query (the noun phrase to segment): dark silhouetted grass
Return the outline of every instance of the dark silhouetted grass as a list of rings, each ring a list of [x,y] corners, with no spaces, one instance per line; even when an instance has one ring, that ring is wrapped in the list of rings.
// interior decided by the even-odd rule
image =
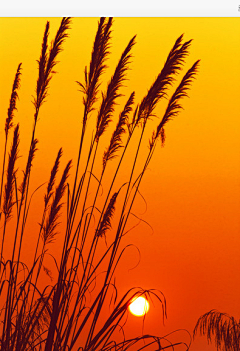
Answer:
[[[211,310],[203,315],[199,318],[196,325],[194,329],[193,336],[195,337],[198,333],[202,336],[206,336],[209,343],[215,343],[217,351],[238,351],[240,348],[240,323],[234,317],[227,314],[219,312],[215,310]]]
[[[125,249],[120,246],[123,237],[128,230],[129,218],[144,175],[159,139],[164,143],[166,123],[177,115],[181,109],[181,100],[186,96],[190,85],[196,74],[199,60],[187,71],[172,96],[168,98],[168,89],[174,85],[176,75],[182,70],[185,59],[189,52],[191,41],[184,42],[182,35],[176,40],[161,71],[139,104],[135,104],[134,91],[125,101],[108,144],[104,141],[103,135],[115,118],[115,107],[122,95],[121,88],[126,80],[133,48],[136,42],[135,35],[129,42],[123,52],[105,92],[101,91],[102,76],[107,68],[106,61],[110,53],[110,44],[112,29],[112,19],[100,18],[94,42],[89,68],[85,68],[85,83],[77,82],[83,96],[83,106],[82,127],[79,144],[79,149],[76,153],[77,162],[68,161],[58,184],[57,181],[61,157],[64,150],[60,148],[49,176],[43,200],[43,211],[33,253],[32,265],[28,266],[23,262],[22,251],[23,239],[30,206],[29,189],[32,168],[37,160],[37,148],[36,127],[41,107],[47,96],[51,79],[70,26],[70,18],[63,18],[52,44],[48,44],[50,24],[46,23],[38,66],[38,76],[34,101],[33,127],[26,167],[21,178],[17,166],[20,129],[19,124],[15,128],[7,168],[5,164],[9,131],[14,124],[14,114],[20,81],[21,64],[19,64],[14,82],[5,127],[5,148],[3,154],[3,160],[0,201],[1,209],[1,233],[2,237],[0,271],[1,316],[0,343],[2,351],[19,351],[34,350],[57,351],[82,350],[86,351],[103,350],[163,350],[170,347],[174,349],[180,345],[189,346],[182,341],[171,343],[166,336],[143,335],[130,338],[116,336],[116,331],[122,330],[128,314],[128,307],[134,297],[143,295],[150,300],[154,298],[160,303],[164,320],[166,316],[166,304],[164,295],[158,291],[132,287],[123,296],[119,297],[115,283],[115,272]],[[156,108],[163,97],[169,101],[167,108],[149,143],[149,150],[144,160],[139,156],[146,136],[146,127],[150,119],[157,115]],[[133,162],[128,165],[128,180],[119,187],[117,181],[128,150],[134,155]],[[63,236],[60,260],[48,253],[55,242],[58,234]],[[105,174],[109,164],[115,158],[115,166],[111,179],[104,188],[104,196],[100,197],[102,191]],[[89,114],[96,117],[96,126],[92,133],[93,137],[90,141],[86,136]],[[4,246],[6,239],[12,248],[11,257],[5,257]],[[40,277],[41,272],[45,272],[52,282],[43,286]],[[54,273],[45,263],[46,254],[53,259]],[[60,224],[62,211],[66,211],[67,220],[65,230]],[[67,183],[71,168],[75,170],[72,184]],[[102,165],[99,175],[94,174],[99,159]],[[14,229],[12,243],[7,238],[8,230]],[[9,229],[8,223],[15,215],[16,223]],[[101,153],[100,142],[106,143],[105,152]],[[138,136],[138,141],[132,144],[131,140]],[[142,167],[140,173],[136,174],[138,167]],[[87,154],[83,156],[83,148]]]

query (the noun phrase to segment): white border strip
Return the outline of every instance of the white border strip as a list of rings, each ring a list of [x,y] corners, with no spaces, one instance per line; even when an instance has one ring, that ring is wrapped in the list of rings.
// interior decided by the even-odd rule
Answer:
[[[74,0],[11,0],[3,1],[0,5],[0,17],[60,17],[64,16],[83,17],[98,17],[103,16],[126,17],[240,17],[240,0],[163,0]]]

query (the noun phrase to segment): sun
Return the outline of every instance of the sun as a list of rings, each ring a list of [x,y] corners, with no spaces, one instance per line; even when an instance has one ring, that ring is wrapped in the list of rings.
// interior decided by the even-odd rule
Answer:
[[[134,315],[137,316],[142,316],[146,314],[149,310],[149,302],[142,296],[138,296],[140,297],[134,298],[129,307],[130,312]]]

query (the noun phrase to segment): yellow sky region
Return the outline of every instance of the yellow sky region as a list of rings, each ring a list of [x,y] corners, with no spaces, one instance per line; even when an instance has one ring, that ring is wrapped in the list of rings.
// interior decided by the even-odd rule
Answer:
[[[147,202],[147,212],[142,214],[145,210],[144,202],[140,200],[134,208],[135,213],[153,226],[153,234],[147,225],[142,224],[124,239],[124,243],[134,243],[141,250],[141,261],[136,269],[129,271],[138,261],[137,250],[131,249],[117,275],[120,294],[133,285],[159,289],[165,294],[168,306],[168,319],[164,327],[160,321],[156,323],[157,314],[152,307],[146,318],[146,332],[163,335],[174,329],[185,328],[191,333],[199,316],[213,308],[240,318],[239,302],[240,226],[239,220],[240,200],[240,164],[239,160],[240,142],[239,94],[240,82],[240,22],[238,18],[115,18],[113,28],[111,54],[103,81],[103,90],[110,78],[121,54],[131,37],[137,33],[136,44],[133,49],[131,69],[122,92],[126,96],[120,98],[116,116],[132,91],[136,91],[136,101],[140,102],[161,69],[177,37],[184,32],[184,40],[194,39],[181,76],[197,59],[201,59],[199,72],[189,92],[190,99],[185,99],[182,104],[184,109],[177,118],[166,126],[166,145],[162,149],[159,144],[143,180],[141,191]],[[31,190],[48,180],[50,170],[60,146],[64,149],[62,168],[71,157],[75,166],[82,116],[82,98],[75,81],[83,81],[83,69],[89,62],[98,19],[94,18],[74,18],[56,69],[58,73],[52,79],[47,100],[40,112],[36,135],[39,140],[39,149],[33,166]],[[31,100],[35,93],[37,74],[37,66],[46,19],[42,18],[0,18],[1,39],[0,44],[0,93],[1,99],[0,112],[1,116],[0,151],[4,148],[4,126],[13,79],[18,64],[22,62],[22,73],[20,95],[15,121],[19,121],[21,138],[19,168],[22,169],[26,161],[33,121],[33,107]],[[197,338],[192,347],[192,351],[215,350],[207,345],[204,339]],[[128,332],[136,331],[141,334],[141,323],[130,316]],[[50,18],[50,38],[53,38],[60,22],[60,18]],[[156,115],[160,118],[166,105],[164,101],[156,110]],[[39,219],[37,211],[31,215],[37,223]],[[94,127],[94,113],[88,127]],[[152,126],[156,126],[157,119],[153,118]],[[35,201],[35,205],[41,202],[42,198]]]

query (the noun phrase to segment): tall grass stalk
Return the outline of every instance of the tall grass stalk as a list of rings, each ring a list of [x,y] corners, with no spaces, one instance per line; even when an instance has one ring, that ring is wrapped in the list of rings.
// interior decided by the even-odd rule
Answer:
[[[115,107],[123,93],[123,83],[126,79],[136,39],[136,35],[131,39],[122,54],[112,77],[108,83],[105,93],[101,92],[101,82],[109,55],[113,20],[105,18],[99,20],[89,66],[84,72],[84,83],[76,81],[83,97],[83,108],[82,125],[76,162],[69,161],[65,167],[61,179],[57,181],[63,149],[60,147],[48,181],[46,189],[43,201],[43,211],[39,221],[40,227],[36,238],[36,246],[33,250],[32,264],[28,266],[22,261],[22,252],[31,199],[29,199],[31,171],[34,158],[37,159],[37,147],[36,128],[41,106],[46,99],[58,56],[68,35],[71,18],[63,18],[54,40],[49,47],[48,41],[50,22],[46,23],[38,66],[38,74],[34,104],[33,127],[26,167],[20,183],[17,162],[19,147],[19,124],[15,129],[6,173],[5,164],[9,129],[14,125],[13,113],[16,108],[20,78],[21,63],[18,67],[13,86],[8,115],[5,124],[5,149],[3,156],[0,199],[2,232],[0,279],[1,310],[0,343],[2,351],[20,351],[31,350],[60,351],[79,350],[88,351],[103,350],[154,349],[163,350],[170,347],[174,349],[181,345],[188,349],[188,344],[181,341],[171,343],[166,336],[142,335],[120,340],[116,333],[118,329],[122,330],[128,315],[128,308],[133,298],[143,294],[148,300],[157,299],[162,309],[162,318],[166,319],[166,303],[164,295],[158,291],[133,287],[127,290],[122,297],[118,297],[115,273],[126,247],[121,246],[123,237],[129,230],[130,217],[143,177],[152,157],[159,138],[164,145],[166,123],[178,114],[182,107],[181,102],[197,72],[199,61],[195,62],[183,77],[173,94],[169,99],[169,89],[174,85],[177,75],[182,69],[192,41],[183,42],[183,35],[177,38],[162,69],[139,104],[135,104],[135,91],[127,98],[108,144],[104,133],[115,118]],[[168,99],[168,106],[149,142],[149,149],[144,160],[140,153],[145,149],[146,131],[151,126],[150,122],[158,113],[156,108],[163,98]],[[64,234],[60,258],[55,257],[50,253],[57,236]],[[128,165],[126,182],[119,184],[121,171],[130,151],[134,160]],[[13,228],[12,251],[7,258],[4,247],[8,233]],[[89,142],[87,135],[89,115],[96,117],[96,125]],[[106,175],[112,159],[116,160],[110,181],[106,181]],[[45,264],[47,255],[53,259],[54,271]],[[52,282],[43,286],[41,277],[46,273]],[[66,226],[60,225],[62,212],[66,212]],[[68,180],[69,173],[75,168],[72,185]],[[12,217],[16,220],[14,226],[6,226]],[[102,143],[106,143],[105,152],[101,153]],[[99,159],[103,166],[98,170]]]

